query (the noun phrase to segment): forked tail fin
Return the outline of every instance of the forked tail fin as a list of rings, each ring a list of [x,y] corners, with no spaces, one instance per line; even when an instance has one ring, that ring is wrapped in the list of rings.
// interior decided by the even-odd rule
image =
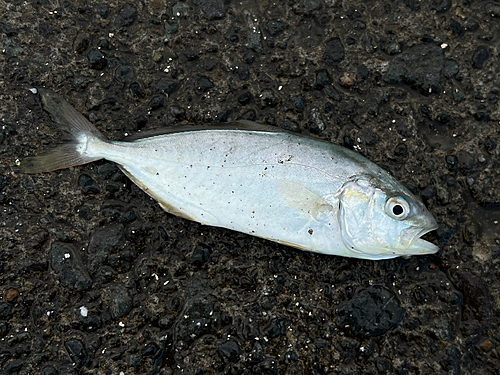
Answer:
[[[59,145],[38,155],[26,158],[22,160],[20,167],[23,173],[32,173],[47,172],[59,169],[67,168],[92,162],[103,158],[97,153],[92,151],[92,145],[95,151],[97,145],[106,143],[107,141],[103,134],[98,131],[82,114],[77,111],[60,96],[52,91],[42,88],[38,88],[44,110],[50,114],[53,121],[60,125],[61,129],[70,135],[70,141]]]

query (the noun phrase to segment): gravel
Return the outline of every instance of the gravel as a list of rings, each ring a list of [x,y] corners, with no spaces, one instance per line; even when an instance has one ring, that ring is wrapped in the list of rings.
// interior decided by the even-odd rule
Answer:
[[[91,5],[83,1],[52,3],[13,0],[0,7],[0,238],[0,367],[5,374],[424,374],[496,374],[500,367],[499,336],[500,298],[500,133],[498,36],[500,8],[496,2],[308,0],[294,2],[178,1],[118,1]],[[59,142],[64,137],[43,110],[33,89],[42,85],[60,93],[113,141],[167,126],[249,119],[350,147],[386,169],[422,198],[439,223],[439,229],[425,237],[441,247],[436,255],[374,262],[309,253],[223,229],[208,227],[167,214],[110,162],[103,161],[47,174],[20,175],[17,161]]]

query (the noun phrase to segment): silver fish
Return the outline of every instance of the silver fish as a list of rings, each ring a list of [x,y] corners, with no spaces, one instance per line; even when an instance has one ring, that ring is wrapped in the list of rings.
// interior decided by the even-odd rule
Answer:
[[[362,156],[348,149],[320,140],[245,121],[213,126],[187,127],[167,131],[163,134],[127,142],[109,141],[84,117],[58,95],[46,89],[39,89],[43,106],[52,116],[53,120],[72,136],[72,141],[58,146],[42,155],[24,158],[20,169],[26,173],[46,172],[83,164],[102,159],[115,162],[128,177],[155,200],[168,212],[206,225],[222,227],[264,238],[301,249],[319,253],[374,260],[435,253],[439,248],[419,237],[437,228],[437,223],[422,202],[386,172]]]

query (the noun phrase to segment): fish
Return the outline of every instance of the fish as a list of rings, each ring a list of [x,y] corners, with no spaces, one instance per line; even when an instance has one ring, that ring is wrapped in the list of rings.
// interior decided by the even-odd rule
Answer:
[[[437,228],[437,222],[422,202],[386,171],[356,152],[323,140],[248,121],[239,121],[223,124],[193,125],[167,128],[157,134],[126,141],[110,141],[89,121],[58,94],[46,88],[38,88],[43,108],[71,139],[39,155],[25,157],[20,164],[20,171],[29,174],[47,172],[82,165],[103,159],[116,163],[126,176],[157,202],[167,212],[205,225],[230,229],[300,249],[318,253],[371,260],[382,260],[403,256],[435,254],[440,248],[420,237]]]

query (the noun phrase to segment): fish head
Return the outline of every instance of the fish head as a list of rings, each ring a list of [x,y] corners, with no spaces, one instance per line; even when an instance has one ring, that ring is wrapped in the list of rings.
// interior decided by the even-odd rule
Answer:
[[[440,250],[437,246],[420,238],[425,234],[437,228],[437,222],[421,201],[396,181],[386,184],[368,179],[358,179],[345,183],[340,194],[338,217],[343,241],[353,257],[368,259],[387,259],[402,256],[432,254]]]

